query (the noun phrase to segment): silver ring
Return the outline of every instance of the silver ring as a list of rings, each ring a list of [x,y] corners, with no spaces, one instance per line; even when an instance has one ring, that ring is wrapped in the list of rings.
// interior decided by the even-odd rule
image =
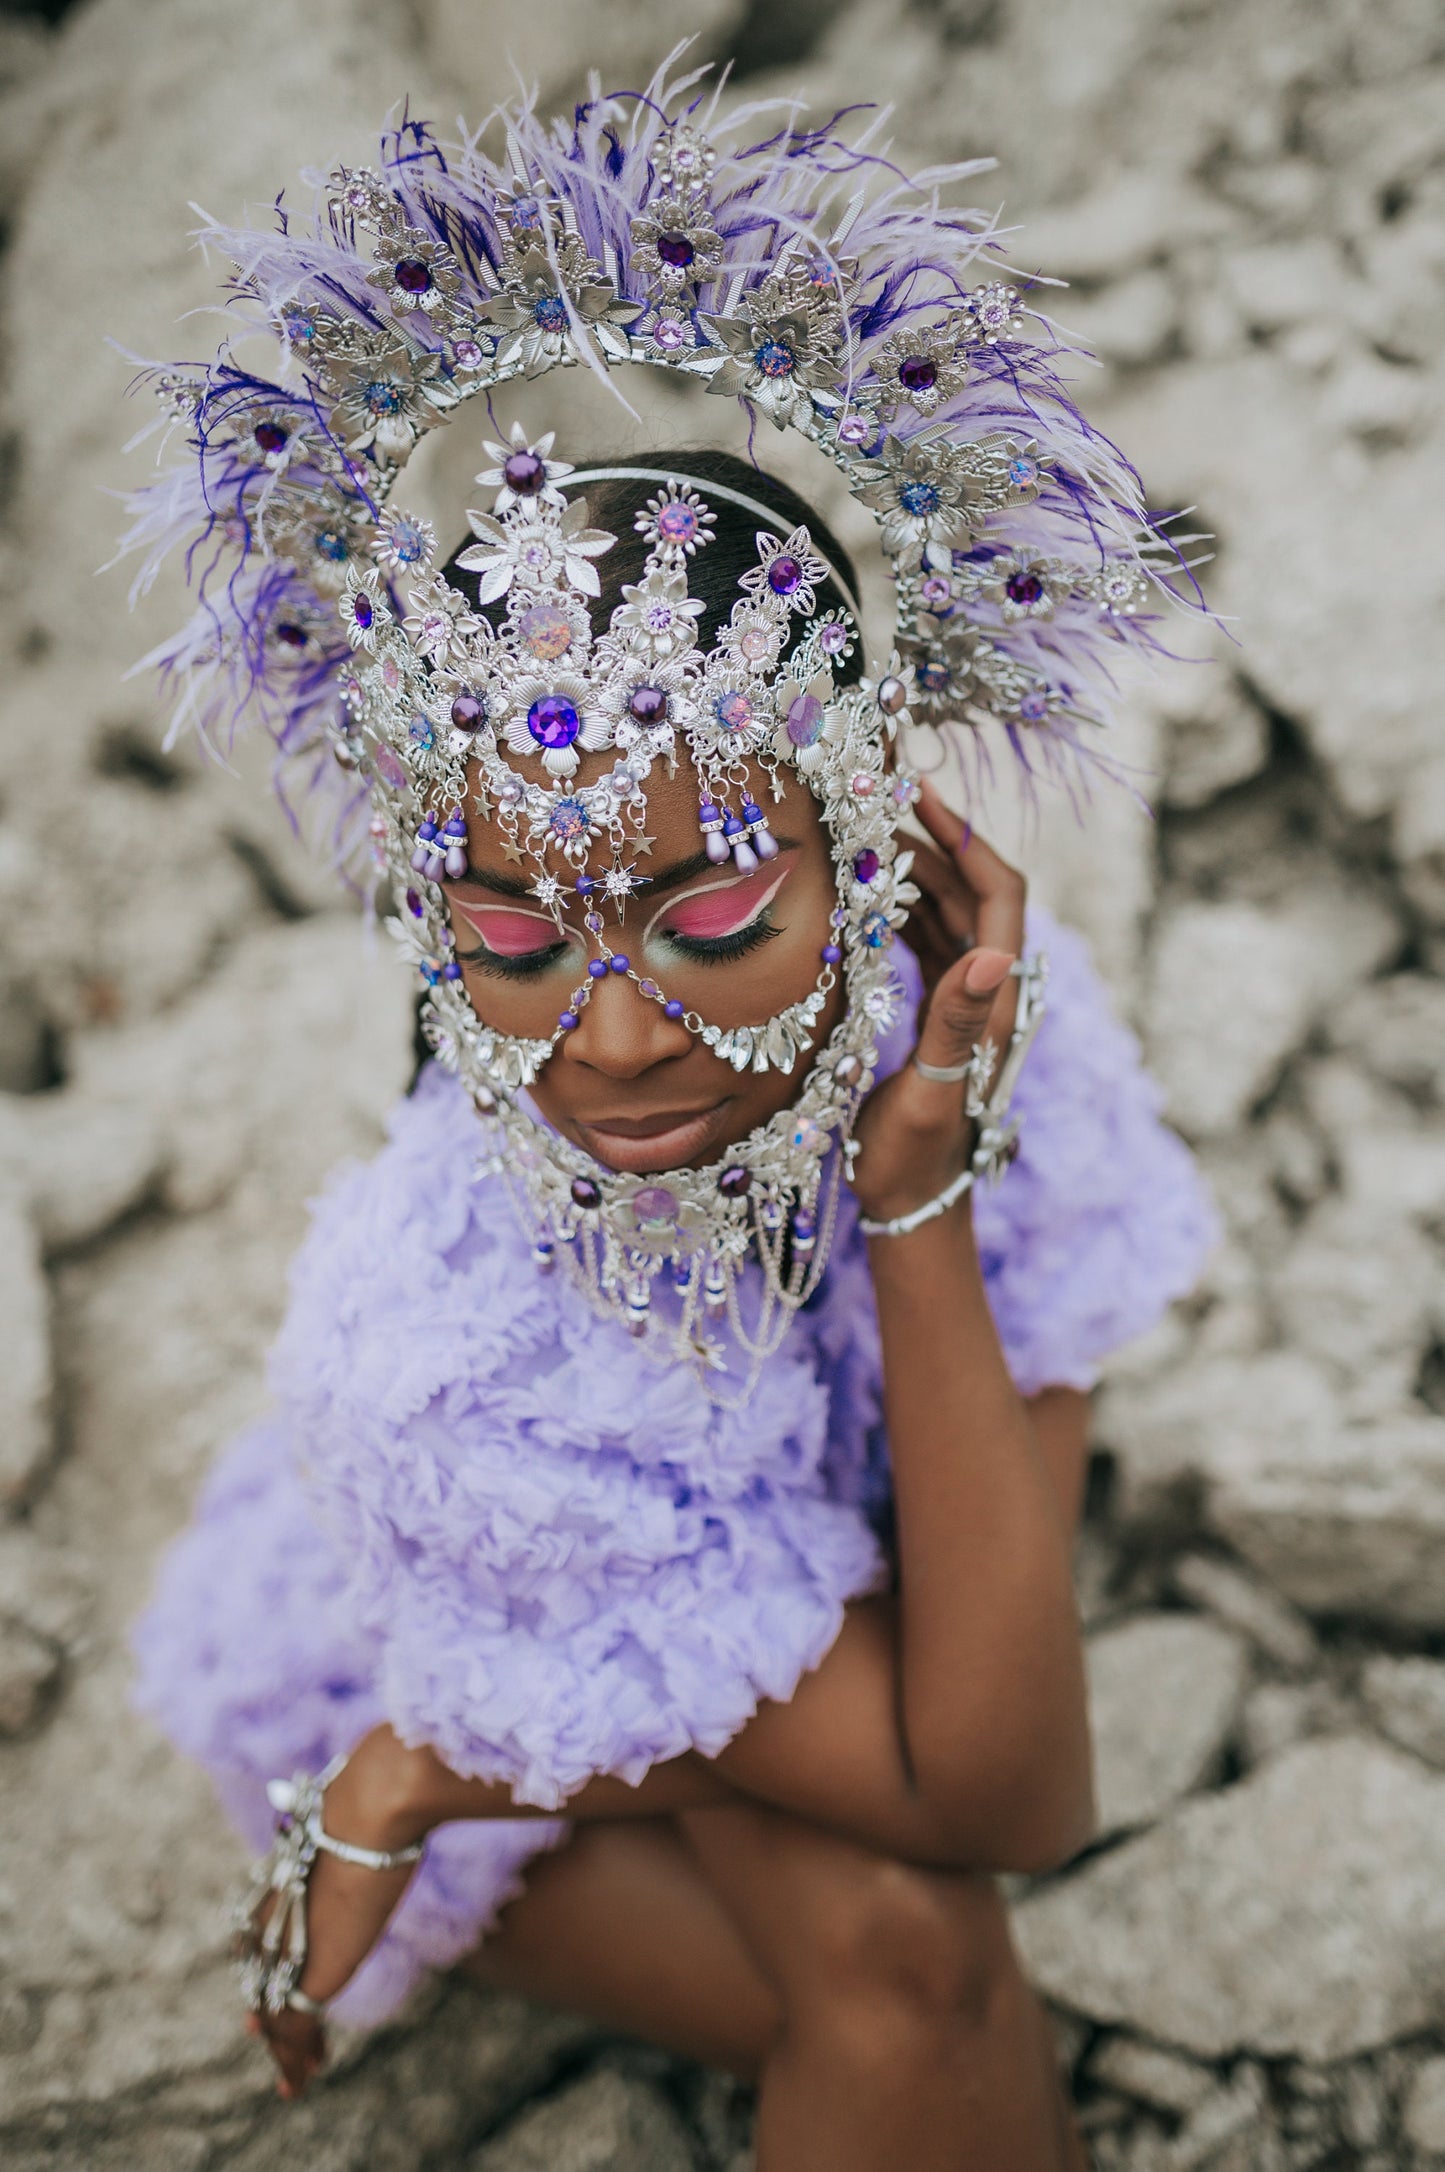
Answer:
[[[955,1066],[939,1066],[927,1063],[916,1054],[912,1058],[915,1067],[923,1077],[937,1083],[950,1084],[960,1083],[970,1076],[972,1068],[972,1059]]]

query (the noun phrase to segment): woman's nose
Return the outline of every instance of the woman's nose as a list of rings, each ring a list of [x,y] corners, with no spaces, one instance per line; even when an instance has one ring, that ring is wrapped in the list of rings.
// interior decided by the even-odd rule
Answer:
[[[666,1017],[662,1004],[646,996],[627,975],[625,953],[618,952],[610,962],[597,958],[588,965],[588,998],[581,1008],[578,1026],[565,1036],[560,1050],[565,1060],[584,1064],[614,1078],[627,1079],[639,1076],[655,1065],[688,1053],[692,1038],[682,1020]]]

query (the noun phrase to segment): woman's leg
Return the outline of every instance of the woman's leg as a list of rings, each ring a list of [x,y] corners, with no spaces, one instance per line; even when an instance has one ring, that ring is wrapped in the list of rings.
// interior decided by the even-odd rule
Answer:
[[[678,1821],[776,1993],[784,2019],[760,2081],[758,2172],[880,2172],[903,2163],[913,2172],[1061,2172],[1086,2162],[1069,2118],[1047,2024],[1019,1969],[1002,1903],[991,1879],[908,1867],[772,1810],[743,1808],[684,1813]]]
[[[578,1826],[561,1849],[539,1856],[526,1868],[524,1892],[501,1912],[496,1929],[459,1967],[473,1980],[574,2011],[687,2057],[756,2082],[782,2022],[781,2008],[717,1892],[673,1820]]]

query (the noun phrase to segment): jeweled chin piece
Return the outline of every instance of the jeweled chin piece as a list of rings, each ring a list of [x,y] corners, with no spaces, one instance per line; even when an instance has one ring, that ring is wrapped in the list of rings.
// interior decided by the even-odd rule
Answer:
[[[426,1032],[439,1058],[465,1078],[535,1234],[539,1264],[564,1263],[595,1305],[713,1369],[731,1362],[715,1323],[758,1363],[823,1273],[852,1125],[897,998],[888,950],[914,896],[896,834],[915,792],[898,735],[923,726],[951,736],[978,784],[999,734],[1031,785],[1093,760],[1123,655],[1157,648],[1160,605],[1193,605],[1183,538],[1146,514],[1134,472],[1068,399],[1055,330],[1002,263],[987,220],[944,204],[951,173],[934,170],[917,189],[834,127],[754,132],[662,69],[644,93],[595,98],[554,130],[523,105],[498,116],[500,162],[474,141],[450,149],[413,121],[384,136],[377,168],[335,168],[311,220],[285,213],[273,234],[209,228],[204,239],[233,261],[232,306],[280,341],[278,376],[260,378],[223,347],[213,363],[148,373],[187,452],[134,498],[130,544],[149,553],[138,586],[179,545],[200,595],[193,622],[152,656],[204,738],[261,720],[312,808],[326,806],[326,850],[395,898],[392,930],[427,988]],[[468,400],[580,363],[606,376],[628,362],[666,368],[807,439],[875,518],[896,595],[896,624],[880,658],[854,686],[838,676],[860,639],[857,604],[804,525],[784,523],[765,500],[665,465],[586,469],[559,458],[552,433],[489,441],[462,566],[478,578],[475,606],[437,570],[431,524],[393,499],[410,451]],[[794,773],[821,801],[838,895],[812,989],[777,1017],[723,1030],[632,966],[597,906],[623,907],[645,849],[648,778],[685,760],[696,780],[700,849],[746,874],[776,854],[766,803]],[[709,1167],[643,1183],[601,1168],[532,1121],[524,1090],[583,1014],[597,976],[623,975],[736,1069],[805,1071],[795,1105]],[[480,1023],[464,994],[439,882],[464,870],[467,802],[500,827],[545,911],[577,892],[594,955],[546,1038],[511,1039]],[[702,650],[687,576],[727,501],[756,521],[756,559],[715,644]],[[602,626],[593,615],[612,534],[590,522],[588,485],[634,480],[647,563]],[[840,979],[846,1014],[821,1047],[818,1025]],[[761,1301],[743,1318],[744,1264],[761,1263]]]

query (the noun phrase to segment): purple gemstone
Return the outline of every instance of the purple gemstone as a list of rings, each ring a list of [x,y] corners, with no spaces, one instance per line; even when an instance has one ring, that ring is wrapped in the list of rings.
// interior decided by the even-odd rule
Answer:
[[[580,1022],[579,1014],[570,1008],[560,1013],[558,1019],[559,1030],[566,1033],[576,1029]]]
[[[281,622],[276,625],[275,634],[278,641],[287,646],[298,649],[307,646],[308,636],[304,628],[292,622]]]
[[[529,448],[513,452],[504,463],[503,476],[507,487],[518,495],[534,495],[541,489],[546,477],[545,462]]]
[[[877,876],[881,864],[879,854],[872,848],[865,848],[856,854],[853,862],[855,878],[862,884],[871,884]]]
[[[839,655],[848,644],[848,630],[840,620],[830,620],[820,628],[818,636],[819,647],[827,656]]]
[[[287,444],[289,432],[276,421],[266,420],[257,424],[254,431],[255,442],[263,454],[270,455],[277,453]]]
[[[873,433],[873,425],[865,416],[855,414],[845,418],[839,426],[838,435],[841,442],[854,446],[859,446],[867,442]]]
[[[664,1016],[674,1020],[681,1019],[684,1015],[685,1007],[679,999],[671,998],[664,1005]]]
[[[487,707],[485,701],[475,693],[461,692],[452,702],[450,713],[452,724],[461,731],[474,732],[486,721]]]
[[[1040,601],[1044,594],[1044,584],[1036,574],[1027,570],[1018,570],[1008,577],[1005,583],[1005,592],[1010,601],[1021,606],[1028,607]]]
[[[594,1209],[600,1205],[602,1197],[600,1186],[593,1180],[583,1175],[572,1180],[570,1191],[573,1202],[580,1208],[587,1210]]]
[[[841,949],[836,943],[829,943],[822,948],[821,955],[823,962],[829,965],[836,965],[841,961],[842,953]]]
[[[575,705],[563,695],[551,694],[540,697],[530,705],[527,718],[528,730],[538,745],[550,750],[559,750],[570,746],[580,733],[581,725]]]
[[[693,263],[696,252],[692,242],[684,232],[670,231],[662,234],[657,241],[657,255],[664,264],[677,269],[684,269]]]
[[[785,596],[793,594],[803,584],[804,571],[799,559],[785,552],[775,557],[769,565],[767,577],[769,586],[776,595]]]
[[[401,259],[395,266],[394,275],[397,286],[409,294],[419,294],[427,292],[433,284],[432,274],[428,266],[420,259]]]
[[[359,592],[355,597],[353,603],[353,617],[356,624],[363,632],[370,629],[374,620],[374,606],[365,592]]]
[[[908,355],[901,361],[898,372],[899,381],[907,392],[927,392],[935,386],[938,374],[937,364],[929,357],[920,355]]]
[[[407,773],[399,759],[389,747],[382,745],[377,748],[374,757],[374,765],[379,778],[393,791],[400,792],[406,788],[408,781]]]
[[[424,908],[422,899],[415,889],[409,887],[405,894],[405,900],[408,911],[416,918],[422,917]]]
[[[637,1190],[632,1202],[634,1215],[639,1223],[675,1221],[678,1210],[678,1200],[673,1191],[664,1185],[646,1185]]]
[[[745,1166],[734,1164],[724,1169],[718,1180],[718,1189],[727,1198],[739,1198],[747,1194],[751,1187],[752,1179],[751,1173]]]
[[[786,728],[790,743],[799,749],[814,746],[821,736],[823,727],[823,703],[815,696],[806,693],[797,697],[789,707]]]
[[[1034,689],[1025,693],[1019,703],[1019,713],[1028,722],[1041,721],[1048,713],[1048,696],[1046,690]]]
[[[647,728],[661,723],[668,714],[669,698],[665,690],[652,685],[639,685],[632,690],[628,704],[629,712],[635,721]]]

